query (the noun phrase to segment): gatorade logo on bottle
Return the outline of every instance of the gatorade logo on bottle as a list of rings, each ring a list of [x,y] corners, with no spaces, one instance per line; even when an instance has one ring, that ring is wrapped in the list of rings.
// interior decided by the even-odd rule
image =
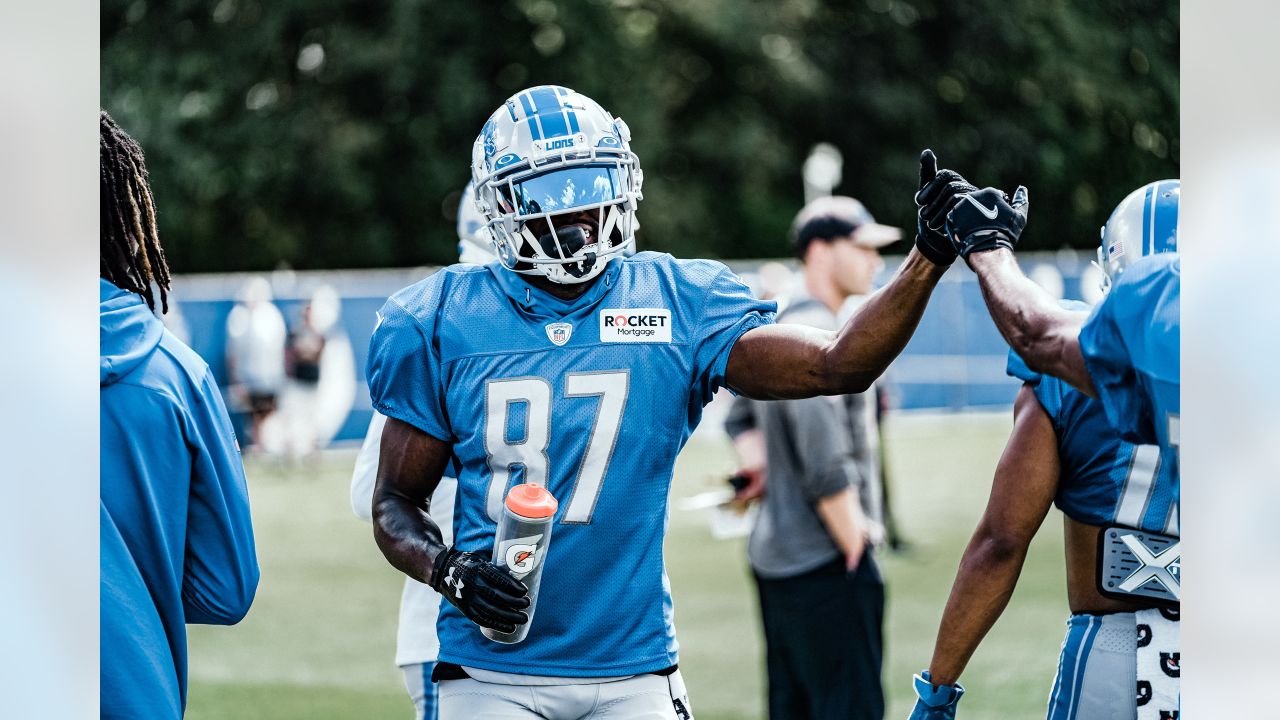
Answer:
[[[540,557],[538,544],[542,538],[542,534],[512,539],[502,543],[501,551],[510,575],[519,579],[530,573],[536,568]]]

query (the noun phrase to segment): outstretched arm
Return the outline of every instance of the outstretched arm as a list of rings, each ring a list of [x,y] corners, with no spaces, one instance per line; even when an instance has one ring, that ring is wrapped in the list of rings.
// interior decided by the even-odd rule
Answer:
[[[955,683],[983,638],[1003,612],[1012,594],[1024,562],[1029,544],[1047,513],[1057,489],[1059,478],[1059,464],[1056,435],[1051,421],[1028,386],[1023,386],[1016,400],[1014,429],[997,468],[987,508],[962,558],[940,626],[930,667],[930,681],[936,685],[951,685]]]
[[[725,374],[726,384],[737,393],[758,399],[786,399],[863,392],[879,377],[902,350],[917,326],[933,290],[948,266],[935,264],[913,249],[890,282],[868,299],[839,331],[831,332],[791,325],[772,325],[755,328],[743,334],[732,348]]]
[[[1079,343],[1079,332],[1089,313],[1063,309],[1056,300],[1022,273],[1012,252],[1008,249],[998,248],[990,251],[973,253],[967,259],[978,278],[983,295],[992,318],[1003,337],[1032,370],[1059,378],[1092,397],[1096,397],[1096,392],[1084,362]]]

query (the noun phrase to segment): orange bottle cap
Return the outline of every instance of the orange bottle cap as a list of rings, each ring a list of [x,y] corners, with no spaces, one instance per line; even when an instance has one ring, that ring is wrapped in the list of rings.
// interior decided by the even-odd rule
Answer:
[[[541,486],[525,483],[513,487],[509,492],[506,499],[506,507],[515,514],[525,518],[538,519],[552,517],[557,509],[558,503],[551,493]]]

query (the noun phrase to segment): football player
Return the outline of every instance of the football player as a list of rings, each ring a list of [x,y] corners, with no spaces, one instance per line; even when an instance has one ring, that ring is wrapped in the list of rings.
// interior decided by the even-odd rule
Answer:
[[[1027,188],[1019,186],[1011,199],[998,188],[953,192],[960,201],[951,204],[944,225],[957,250],[977,275],[990,314],[1002,335],[1032,371],[1055,376],[1101,402],[1108,421],[1127,442],[1160,445],[1162,462],[1173,468],[1175,501],[1178,495],[1178,473],[1180,358],[1180,261],[1176,249],[1139,258],[1111,287],[1106,298],[1091,312],[1067,310],[1019,270],[1013,251],[1027,220]],[[1154,238],[1145,236],[1138,247],[1126,247],[1124,243],[1102,248],[1101,258],[1144,253]]]
[[[923,234],[892,280],[837,332],[773,325],[774,303],[758,300],[723,264],[644,251],[629,257],[643,177],[627,126],[592,100],[565,87],[541,86],[518,92],[491,114],[473,148],[472,169],[479,206],[493,235],[499,262],[482,267],[453,265],[396,294],[385,305],[370,345],[367,373],[374,408],[387,416],[373,501],[374,538],[392,565],[444,595],[438,626],[442,650],[434,674],[440,685],[441,717],[563,717],[688,718],[692,715],[680,675],[671,596],[662,558],[668,495],[675,459],[717,387],[758,398],[793,398],[864,391],[906,344],[936,284],[956,254],[943,232]],[[517,482],[545,486],[559,501],[554,535],[546,553],[535,615],[525,586],[489,561],[506,490]],[[452,546],[428,512],[430,498],[451,458],[459,467]],[[945,181],[929,152],[922,159],[923,199],[939,197]],[[489,641],[477,625],[507,633],[530,621],[528,637],[516,645]]]
[[[914,680],[920,697],[911,720],[951,719],[963,689],[953,687],[975,649],[1003,611],[1013,591],[1031,541],[1053,503],[1064,513],[1068,604],[1072,612],[1049,699],[1047,720],[1136,720],[1140,708],[1177,709],[1177,661],[1160,668],[1159,652],[1177,657],[1176,606],[1179,600],[1177,507],[1173,497],[1174,467],[1161,461],[1158,446],[1126,443],[1108,423],[1102,404],[1056,378],[1030,371],[1017,354],[1010,352],[1008,373],[1025,381],[1015,401],[1013,431],[999,464],[986,510],[964,554],[941,623],[930,668]],[[1121,202],[1103,228],[1099,254],[1105,290],[1141,257],[1176,250],[1179,181],[1167,180],[1140,187]],[[1126,543],[1140,543],[1168,572],[1146,572]],[[1155,654],[1151,662],[1139,663],[1139,655]],[[1079,310],[1083,303],[1073,303],[1068,309]]]
[[[438,717],[436,685],[431,678],[439,651],[436,624],[440,602],[440,595],[429,586],[407,577],[402,594],[397,635],[396,663],[403,673],[406,687],[415,709],[416,720],[433,720]],[[378,468],[379,450],[386,416],[375,411],[357,458],[351,481],[351,500],[355,515],[367,521],[372,521],[372,495]],[[484,218],[476,208],[473,183],[468,182],[463,191],[457,214],[457,227],[459,263],[483,264],[494,260]],[[443,477],[431,497],[430,512],[433,520],[440,529],[443,542],[452,542],[454,492],[457,478]]]

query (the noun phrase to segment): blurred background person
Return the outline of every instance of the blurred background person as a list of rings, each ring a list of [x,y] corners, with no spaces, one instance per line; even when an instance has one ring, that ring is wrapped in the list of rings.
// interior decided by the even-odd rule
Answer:
[[[883,539],[876,439],[874,391],[850,395],[782,401],[756,401],[738,398],[726,424],[753,483],[762,480],[763,488],[749,486],[738,495],[758,492],[764,496],[748,542],[748,557],[757,582],[766,647],[769,716],[775,720],[842,718],[880,720],[886,711],[881,679],[885,590],[872,548]],[[868,294],[882,263],[878,249],[901,238],[900,230],[876,223],[862,204],[851,197],[837,196],[814,199],[797,214],[792,231],[793,250],[802,263],[802,284],[793,291],[778,321],[829,330],[837,329],[836,315],[850,296]],[[754,432],[749,442],[736,441],[745,432]]]
[[[186,623],[233,625],[246,615],[256,591],[259,576],[244,473],[234,432],[210,369],[199,356],[167,330],[155,314],[157,293],[162,311],[167,309],[170,274],[156,224],[157,214],[141,147],[103,111],[100,117],[101,208],[100,261],[100,665],[100,714],[105,720],[176,719],[184,715],[187,685]]]
[[[356,390],[354,359],[349,339],[341,326],[341,297],[332,285],[325,283],[316,288],[299,312],[298,319],[287,336],[285,347],[286,378],[279,400],[279,412],[266,433],[264,448],[273,454],[282,455],[295,462],[304,459],[314,459],[317,452],[331,441],[345,421],[353,405]]]
[[[264,443],[264,426],[278,407],[279,394],[283,388],[286,375],[285,357],[286,327],[282,313],[274,304],[271,286],[266,278],[255,276],[246,281],[240,292],[239,301],[228,317],[226,327],[226,364],[230,392],[250,418],[250,443],[257,446]]]
[[[313,319],[313,302],[308,302],[301,310],[298,321],[288,334],[285,353],[288,376],[301,384],[313,386],[317,384],[320,378],[320,360],[325,347],[325,335],[316,328]]]
[[[871,419],[864,423],[866,437],[860,441],[855,441],[855,447],[876,448],[865,457],[866,466],[879,483],[880,489],[881,510],[886,543],[892,551],[905,550],[908,546],[892,511],[890,478],[886,454],[885,425],[893,403],[891,369],[876,381],[872,391],[861,395],[851,403],[851,411],[871,414]],[[846,298],[836,316],[837,324],[843,324],[861,305],[870,293],[870,288],[866,292],[853,294]],[[884,262],[880,259],[876,272],[882,272]]]
[[[440,647],[436,627],[441,597],[433,588],[406,576],[401,597],[397,629],[395,663],[402,671],[406,689],[414,706],[416,720],[434,720],[438,717],[437,684],[432,678]],[[371,522],[373,490],[378,470],[380,447],[386,416],[375,411],[355,462],[350,488],[352,508],[359,519]],[[457,223],[459,262],[466,264],[484,264],[494,260],[483,217],[475,206],[474,185],[468,181],[460,200]],[[439,528],[446,543],[453,543],[453,512],[457,483],[456,477],[444,476],[431,496],[428,511]]]
[[[798,278],[796,274],[782,262],[774,261],[769,261],[761,264],[757,271],[760,288],[760,299],[768,300],[773,299],[781,301],[789,296]]]

